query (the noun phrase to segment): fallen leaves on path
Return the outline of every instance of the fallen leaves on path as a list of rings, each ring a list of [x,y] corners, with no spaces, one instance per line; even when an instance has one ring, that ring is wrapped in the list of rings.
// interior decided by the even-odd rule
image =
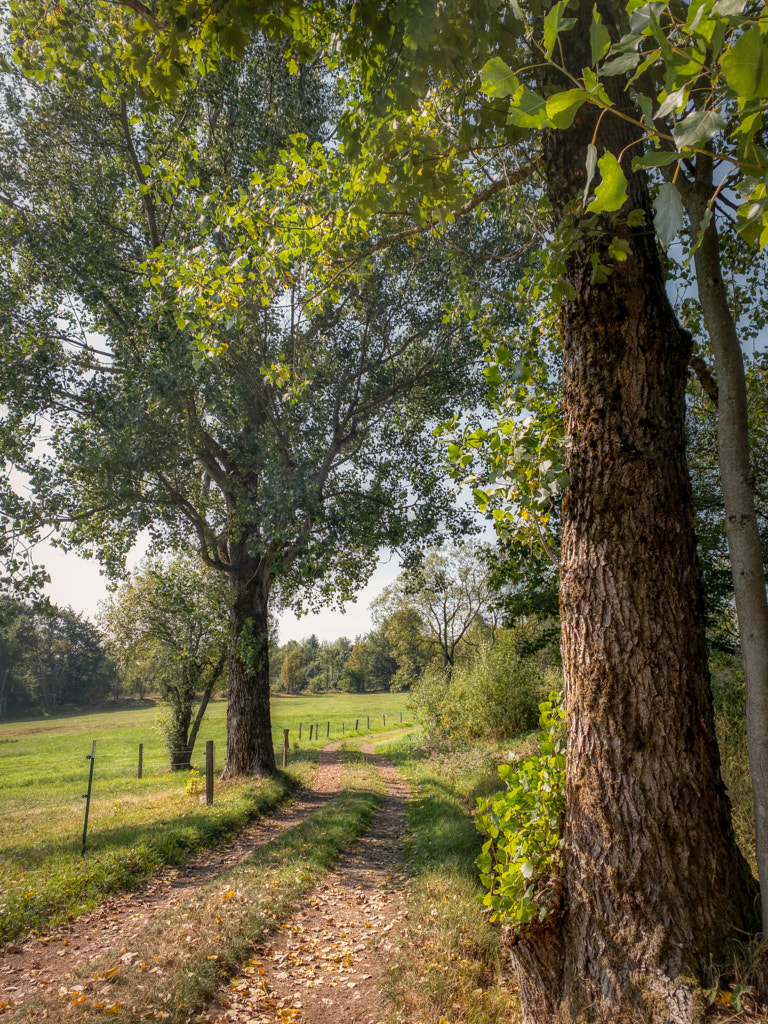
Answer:
[[[206,1017],[214,1024],[374,1024],[379,1018],[380,982],[393,946],[391,934],[402,919],[405,880],[400,872],[407,791],[396,770],[376,755],[372,755],[388,784],[385,804],[368,833],[347,852],[338,869],[311,893],[306,904],[249,960],[218,996]]]

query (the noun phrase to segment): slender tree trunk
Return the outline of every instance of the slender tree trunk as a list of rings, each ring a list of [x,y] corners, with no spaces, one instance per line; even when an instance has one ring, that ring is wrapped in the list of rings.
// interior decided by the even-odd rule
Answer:
[[[752,927],[755,885],[735,842],[714,733],[702,599],[685,456],[684,397],[690,338],[679,326],[668,302],[653,231],[625,224],[630,209],[643,210],[646,226],[652,222],[644,175],[629,175],[630,203],[616,215],[581,219],[578,200],[584,188],[586,154],[597,124],[592,111],[584,108],[572,127],[545,139],[543,169],[555,215],[572,215],[583,235],[569,251],[566,275],[576,294],[562,310],[564,395],[571,482],[564,504],[561,573],[562,638],[568,734],[567,770],[566,861],[555,914],[512,947],[525,1017],[532,1024],[558,1024],[562,1021],[617,1021],[632,1012],[652,1024],[682,1024],[698,1018],[694,975],[711,954],[720,958],[732,929]],[[588,32],[593,4],[579,3],[577,29],[560,35],[564,61],[577,74],[591,63]],[[597,133],[598,148],[618,155],[634,140],[626,123],[606,116]],[[593,254],[609,265],[608,247],[616,236],[628,240],[632,251],[626,262],[616,262],[605,284],[593,282]]]
[[[216,667],[212,672],[208,681],[203,690],[198,708],[190,730],[188,744],[191,758],[202,721],[215,685],[220,675],[223,668],[225,659],[223,654],[217,663]]]
[[[718,388],[718,449],[727,538],[733,582],[742,658],[747,684],[747,731],[750,771],[754,799],[757,864],[762,896],[762,932],[768,935],[768,598],[754,498],[754,476],[750,461],[747,394],[743,358],[735,323],[729,305],[721,270],[719,238],[713,217],[694,256],[699,297],[713,350]],[[700,155],[696,157],[697,183],[681,190],[693,230],[703,217],[713,189],[711,160]]]
[[[192,703],[195,692],[191,691],[187,668],[182,669],[182,679],[176,695],[176,701],[172,702],[174,718],[173,729],[171,741],[171,769],[175,771],[190,770],[192,750],[189,744],[189,733],[192,711]]]
[[[271,733],[268,632],[268,602],[271,579],[263,564],[244,557],[240,566],[230,577],[233,590],[228,684],[229,694],[227,725],[227,754],[222,778],[272,772],[277,769]]]

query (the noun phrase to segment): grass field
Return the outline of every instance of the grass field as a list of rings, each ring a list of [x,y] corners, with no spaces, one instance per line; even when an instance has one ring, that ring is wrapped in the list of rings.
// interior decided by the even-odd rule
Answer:
[[[291,751],[289,777],[218,786],[213,806],[201,806],[198,795],[185,793],[188,773],[171,773],[155,723],[157,707],[22,721],[0,724],[0,943],[87,909],[110,891],[132,886],[165,863],[180,862],[193,851],[213,844],[248,819],[285,799],[293,783],[309,780],[316,763],[317,750],[331,740],[346,738],[390,731],[411,724],[404,694],[338,695],[275,697],[272,703],[275,749],[282,750],[283,728],[288,728]],[[198,739],[194,760],[202,767],[206,739],[214,740],[217,770],[221,769],[225,752],[226,703],[218,700],[210,705]],[[97,741],[86,856],[80,855],[90,750],[93,740]],[[143,779],[137,779],[138,743],[144,744]],[[320,738],[309,741],[309,726],[319,724]]]

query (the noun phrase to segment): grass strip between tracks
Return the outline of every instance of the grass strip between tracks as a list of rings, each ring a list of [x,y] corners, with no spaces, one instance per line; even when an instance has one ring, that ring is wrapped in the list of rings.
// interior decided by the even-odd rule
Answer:
[[[364,832],[383,800],[384,785],[377,771],[359,754],[344,752],[346,762],[342,792],[299,824],[255,851],[245,862],[201,889],[197,896],[168,909],[131,940],[127,947],[104,954],[53,994],[27,1001],[10,1020],[54,1020],[58,1023],[113,1020],[128,1024],[143,1020],[166,1020],[173,1024],[203,1020],[205,1004],[229,976],[234,973],[265,934],[280,924],[333,866],[340,853]]]

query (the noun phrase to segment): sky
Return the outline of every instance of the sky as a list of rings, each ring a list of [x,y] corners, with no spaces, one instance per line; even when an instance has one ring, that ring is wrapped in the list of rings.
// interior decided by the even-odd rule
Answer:
[[[368,585],[359,592],[356,602],[347,602],[344,612],[325,610],[305,615],[299,619],[289,611],[280,616],[280,644],[290,640],[301,640],[315,632],[320,641],[334,641],[343,635],[352,641],[359,635],[369,632],[372,627],[368,604],[398,575],[400,567],[398,559],[384,553]],[[98,616],[98,602],[110,596],[106,578],[100,574],[98,561],[84,559],[73,553],[65,553],[47,543],[41,543],[34,550],[33,559],[45,565],[52,581],[46,586],[46,593],[53,603],[63,607],[67,606],[93,620]],[[140,548],[129,561],[129,568],[135,565],[145,553]]]

